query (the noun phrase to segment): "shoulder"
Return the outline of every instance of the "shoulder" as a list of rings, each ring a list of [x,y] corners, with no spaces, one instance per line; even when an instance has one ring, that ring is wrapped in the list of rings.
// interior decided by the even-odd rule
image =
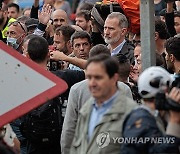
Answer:
[[[85,80],[87,79],[83,80],[75,84],[71,87],[71,90],[81,90],[85,88],[88,88],[87,80]]]
[[[80,71],[65,69],[67,70],[60,70],[53,72],[51,73],[53,73],[64,80],[68,83],[68,85],[72,82],[74,84],[85,79],[85,75],[84,71]]]
[[[81,106],[80,113],[81,115],[85,115],[89,114],[89,113],[91,110],[93,101],[94,101],[93,97],[90,97],[82,107]]]
[[[126,117],[126,118],[123,125],[123,132],[124,136],[135,136],[151,134],[151,135],[156,134],[158,135],[159,131],[160,132],[157,126],[155,118],[146,110],[142,108],[138,108],[134,110]]]
[[[123,47],[127,49],[128,49],[128,51],[134,50],[134,48],[133,44],[129,41],[127,40],[124,45]]]
[[[121,92],[122,92],[127,96],[131,98],[132,98],[132,93],[130,87],[126,84],[122,82],[119,81],[118,83],[118,87]]]

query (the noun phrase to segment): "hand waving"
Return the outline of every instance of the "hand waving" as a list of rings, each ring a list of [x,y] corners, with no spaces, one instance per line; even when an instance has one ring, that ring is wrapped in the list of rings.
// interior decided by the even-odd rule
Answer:
[[[39,15],[39,19],[40,23],[45,24],[43,25],[47,25],[47,24],[49,21],[51,16],[52,10],[51,6],[49,4],[45,5],[47,4],[44,4],[42,10]]]

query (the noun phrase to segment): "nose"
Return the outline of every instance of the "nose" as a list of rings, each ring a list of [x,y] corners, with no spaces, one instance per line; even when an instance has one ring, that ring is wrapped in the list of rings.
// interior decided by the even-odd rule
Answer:
[[[76,25],[79,26],[79,22],[77,21],[76,20]]]
[[[108,28],[104,28],[104,33],[105,37],[107,35],[109,35],[109,31]]]
[[[60,26],[62,25],[62,23],[59,19],[57,24]]]
[[[96,86],[96,82],[94,78],[93,77],[90,79],[88,79],[89,87],[95,87]]]
[[[84,47],[83,44],[81,44],[79,49],[82,51],[83,49],[84,51]]]
[[[138,65],[136,63],[133,68],[133,70],[137,70],[138,69]]]

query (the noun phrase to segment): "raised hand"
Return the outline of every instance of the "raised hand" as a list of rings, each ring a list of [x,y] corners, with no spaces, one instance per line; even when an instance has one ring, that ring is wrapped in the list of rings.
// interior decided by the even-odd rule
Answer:
[[[57,60],[61,60],[66,61],[66,60],[68,56],[66,55],[62,52],[55,50],[57,51],[54,51],[50,52],[50,58],[57,61]]]
[[[40,23],[45,24],[43,25],[47,25],[47,24],[49,21],[51,17],[52,11],[52,9],[50,5],[49,4],[45,5],[47,4],[44,4],[42,10],[39,15],[39,19]]]

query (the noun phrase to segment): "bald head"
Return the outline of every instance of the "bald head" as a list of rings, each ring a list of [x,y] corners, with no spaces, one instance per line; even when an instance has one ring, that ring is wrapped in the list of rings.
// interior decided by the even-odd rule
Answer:
[[[67,14],[64,10],[58,9],[59,10],[55,10],[52,15],[53,22],[53,26],[54,30],[58,27],[60,27],[62,25],[67,25],[68,23],[68,18]]]

